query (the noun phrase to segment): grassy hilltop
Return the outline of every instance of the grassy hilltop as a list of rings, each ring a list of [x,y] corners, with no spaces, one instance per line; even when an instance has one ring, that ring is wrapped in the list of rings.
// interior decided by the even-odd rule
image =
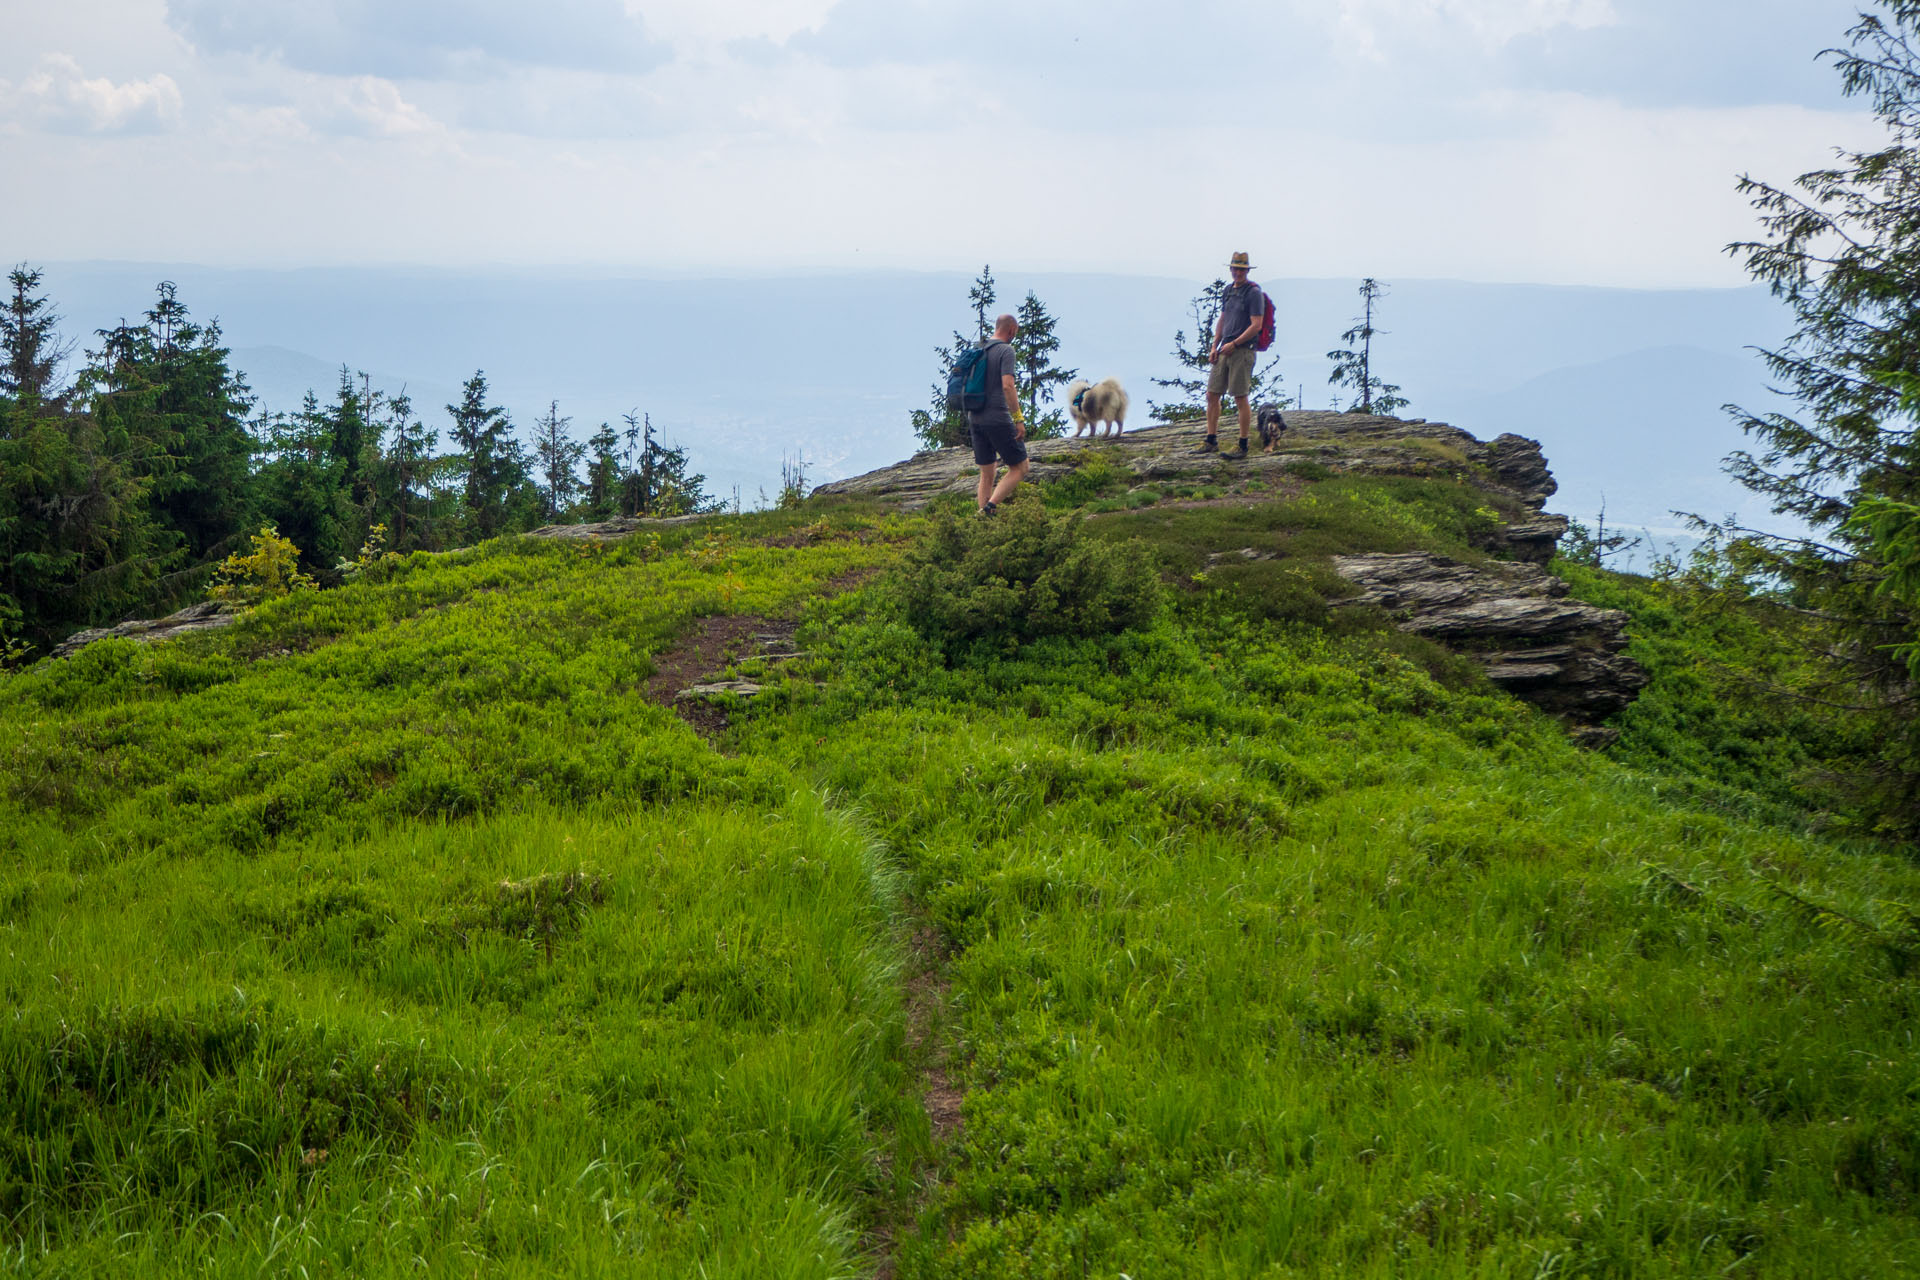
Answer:
[[[1559,723],[1491,687],[1477,666],[1363,611],[1327,609],[1332,553],[1419,548],[1484,561],[1480,525],[1502,513],[1471,465],[1428,476],[1345,474],[1303,463],[1283,486],[1131,484],[1099,448],[984,526],[941,505],[906,515],[864,499],[646,528],[615,542],[512,539],[378,567],[347,587],[271,601],[229,629],[150,647],[114,639],[0,679],[0,982],[14,1015],[0,1023],[0,1270],[25,1275],[403,1276],[1894,1276],[1920,1258],[1920,965],[1920,870],[1898,852],[1828,836],[1775,773],[1778,726],[1733,722],[1688,691],[1671,616],[1647,623],[1653,682],[1612,756],[1576,749]],[[751,703],[674,701],[675,689],[722,674],[761,685]],[[1640,587],[1572,570],[1580,592],[1641,609]],[[1216,564],[1204,548],[1249,529],[1272,557]]]

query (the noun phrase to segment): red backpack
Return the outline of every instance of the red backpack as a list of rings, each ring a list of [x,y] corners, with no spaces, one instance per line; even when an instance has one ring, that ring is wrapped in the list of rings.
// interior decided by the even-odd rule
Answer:
[[[1270,297],[1262,289],[1263,312],[1260,330],[1255,343],[1255,352],[1265,352],[1270,348],[1275,336],[1275,307]]]

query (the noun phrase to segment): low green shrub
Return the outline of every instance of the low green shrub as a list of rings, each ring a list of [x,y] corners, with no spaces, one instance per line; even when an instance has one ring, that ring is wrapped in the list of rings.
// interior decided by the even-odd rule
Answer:
[[[1047,506],[1057,509],[1082,506],[1101,498],[1113,497],[1126,489],[1135,479],[1134,474],[1116,457],[1117,451],[1103,450],[1083,453],[1077,457],[1074,469],[1067,475],[1046,483],[1042,490]]]
[[[1160,611],[1162,590],[1153,558],[1142,546],[1086,538],[1078,515],[1050,516],[1037,502],[1014,505],[992,519],[965,519],[948,511],[935,514],[924,537],[908,551],[891,589],[908,623],[954,658],[978,642],[989,642],[1007,651],[1044,636],[1097,636],[1149,625]]]

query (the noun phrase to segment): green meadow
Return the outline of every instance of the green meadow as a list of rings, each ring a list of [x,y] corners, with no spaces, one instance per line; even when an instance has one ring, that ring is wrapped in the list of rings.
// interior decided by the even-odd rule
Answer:
[[[228,630],[149,647],[113,640],[0,678],[0,1234],[0,1271],[29,1276],[695,1276],[718,1277],[1893,1276],[1920,1270],[1919,871],[1907,850],[1841,837],[1769,770],[1779,727],[1714,719],[1670,662],[1613,754],[1589,753],[1455,656],[1323,603],[1331,551],[1427,546],[1470,558],[1475,530],[1505,516],[1467,483],[1301,475],[1250,514],[1116,489],[1093,465],[1042,500],[1018,498],[999,528],[842,502],[665,527],[601,546],[519,538],[383,564],[344,587],[270,601]],[[648,684],[710,618],[795,628],[795,658],[718,654],[712,667],[765,687],[696,730]],[[1231,522],[1235,539],[1279,558],[1213,568],[1201,549]],[[1590,574],[1577,587],[1638,608],[1636,590]],[[953,564],[970,555],[992,591],[958,592]],[[958,1094],[958,1124],[929,1117],[930,1089]],[[1643,644],[1681,643],[1654,617]]]

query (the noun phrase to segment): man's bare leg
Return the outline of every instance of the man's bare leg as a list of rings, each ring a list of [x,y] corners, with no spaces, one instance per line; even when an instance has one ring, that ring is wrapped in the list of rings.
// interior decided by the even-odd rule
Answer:
[[[997,485],[991,492],[991,501],[996,505],[1004,501],[1024,479],[1029,469],[1030,460],[1023,461],[1007,468],[1001,476]],[[985,481],[985,473],[983,469],[983,489]]]
[[[1206,434],[1210,437],[1216,436],[1221,406],[1221,396],[1219,392],[1208,391],[1206,401]]]
[[[1239,434],[1242,440],[1248,440],[1252,421],[1251,395],[1242,397],[1236,397]]]
[[[982,511],[986,508],[993,492],[996,468],[994,463],[980,467],[977,488],[977,505]]]

